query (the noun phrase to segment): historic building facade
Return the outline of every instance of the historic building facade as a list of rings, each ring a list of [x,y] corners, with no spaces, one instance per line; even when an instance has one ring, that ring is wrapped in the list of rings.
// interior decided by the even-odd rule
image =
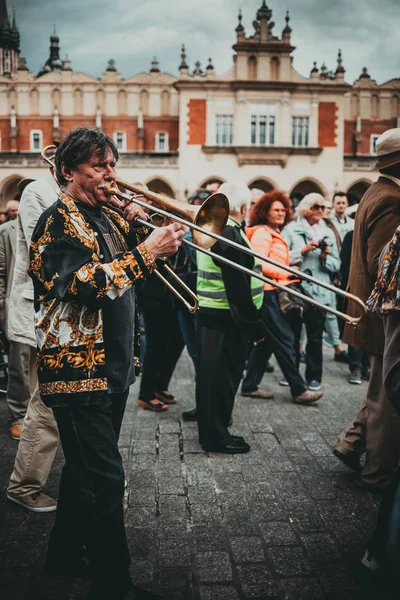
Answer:
[[[271,11],[264,0],[256,15],[253,33],[246,35],[240,14],[233,48],[235,52],[232,68],[223,75],[216,75],[211,59],[203,71],[198,61],[192,70],[187,63],[185,46],[182,50],[178,77],[161,72],[156,58],[152,61],[150,70],[124,79],[111,58],[103,74],[97,79],[83,73],[73,71],[69,60],[60,58],[59,38],[54,30],[50,40],[50,54],[38,75],[29,72],[25,59],[20,56],[20,41],[15,16],[10,23],[5,0],[0,0],[0,208],[15,194],[18,181],[24,177],[38,178],[46,167],[39,154],[42,147],[59,140],[71,129],[84,124],[98,126],[114,139],[121,153],[118,169],[121,178],[131,181],[144,181],[152,189],[183,199],[193,190],[212,180],[242,179],[251,186],[267,190],[277,186],[298,198],[310,191],[318,191],[330,197],[335,190],[345,190],[356,200],[378,176],[373,169],[376,138],[387,128],[397,126],[399,115],[400,80],[396,78],[379,86],[364,68],[360,78],[351,85],[347,84],[340,49],[335,72],[314,64],[309,77],[303,77],[293,69],[290,19],[288,13],[282,34],[275,35]]]

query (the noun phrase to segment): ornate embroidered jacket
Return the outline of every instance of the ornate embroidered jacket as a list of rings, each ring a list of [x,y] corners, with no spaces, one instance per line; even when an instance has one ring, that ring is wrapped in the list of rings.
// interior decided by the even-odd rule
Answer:
[[[73,199],[62,193],[57,201],[42,214],[32,236],[29,273],[33,281],[35,297],[35,326],[38,349],[37,363],[40,395],[47,406],[65,404],[72,395],[78,393],[81,399],[89,392],[92,397],[107,390],[108,385],[105,370],[102,305],[121,295],[139,279],[145,277],[154,270],[156,266],[144,242],[138,244],[148,233],[147,228],[134,228],[118,212],[106,207],[102,208],[111,225],[115,241],[122,251],[117,258],[107,263],[103,261],[98,239],[99,233],[89,224]],[[135,327],[135,334],[139,335],[139,327]]]

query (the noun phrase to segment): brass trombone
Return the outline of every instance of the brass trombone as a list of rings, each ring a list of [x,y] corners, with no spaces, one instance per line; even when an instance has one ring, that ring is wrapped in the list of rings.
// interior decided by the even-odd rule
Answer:
[[[161,274],[157,268],[154,272],[155,274],[186,307],[191,313],[195,313],[198,309],[198,300],[196,295],[186,283],[179,277],[175,273],[167,264],[162,264],[163,267],[172,279],[174,279],[182,288],[193,300],[193,304],[187,301],[185,297],[172,285],[170,281]],[[52,145],[44,147],[41,153],[42,158],[47,162],[52,169],[55,169],[54,160],[56,147]],[[55,174],[53,171],[53,176],[58,185],[59,185]],[[143,221],[146,226],[151,226],[151,223]]]
[[[227,198],[218,192],[209,197],[201,206],[195,207],[172,199],[167,196],[146,190],[117,178],[116,185],[137,194],[142,194],[154,204],[146,203],[133,196],[121,192],[117,187],[110,185],[101,186],[110,196],[136,203],[146,209],[157,207],[157,213],[169,219],[174,220],[192,229],[194,242],[183,239],[183,243],[203,253],[220,262],[258,279],[276,288],[284,291],[327,312],[332,313],[344,320],[355,328],[366,313],[366,308],[361,299],[354,295],[330,284],[320,281],[309,275],[256,252],[251,248],[227,239],[221,235],[227,221],[229,209],[229,204]],[[327,306],[308,296],[282,285],[271,279],[236,263],[209,250],[216,241],[229,245],[262,261],[267,262],[292,274],[296,277],[316,284],[344,297],[348,300],[356,303],[360,309],[360,317],[353,317],[334,308]],[[139,219],[135,220],[140,223],[153,229],[158,228],[153,223]],[[49,147],[43,150],[42,156],[49,164],[53,165],[44,154]]]

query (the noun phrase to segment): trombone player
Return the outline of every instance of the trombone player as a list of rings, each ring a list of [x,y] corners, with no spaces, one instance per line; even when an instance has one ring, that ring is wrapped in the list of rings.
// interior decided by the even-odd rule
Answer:
[[[110,196],[98,186],[115,183],[115,169],[118,152],[111,138],[95,128],[82,127],[69,133],[58,146],[55,156],[56,177],[62,190],[57,201],[41,215],[32,237],[30,271],[34,287],[36,337],[38,346],[38,373],[40,394],[44,403],[53,409],[58,426],[65,459],[61,480],[56,518],[49,542],[45,571],[49,575],[83,576],[92,579],[87,600],[149,600],[161,597],[135,587],[131,581],[123,511],[124,473],[118,446],[118,438],[130,385],[134,380],[133,348],[138,329],[135,325],[135,283],[155,271],[157,259],[175,253],[180,246],[184,231],[181,225],[174,223],[147,235],[147,228],[134,226],[134,218],[146,219],[146,212],[131,202],[122,213],[109,206]]]

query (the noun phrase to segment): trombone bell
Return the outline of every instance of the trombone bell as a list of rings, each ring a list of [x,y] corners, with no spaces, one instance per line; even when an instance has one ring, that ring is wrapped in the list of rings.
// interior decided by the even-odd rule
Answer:
[[[221,235],[226,225],[229,214],[229,201],[225,195],[218,192],[208,197],[200,206],[192,208],[198,208],[196,215],[194,210],[194,217],[191,222],[203,229],[205,233],[193,230],[193,241],[202,248],[207,249],[213,246],[216,240],[207,235],[207,231]]]

